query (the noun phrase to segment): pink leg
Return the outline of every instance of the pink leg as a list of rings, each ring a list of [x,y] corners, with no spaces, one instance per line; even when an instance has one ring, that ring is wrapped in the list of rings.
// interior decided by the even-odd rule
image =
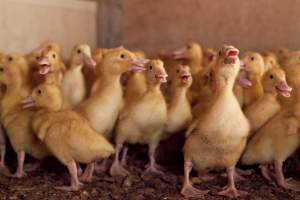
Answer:
[[[264,178],[265,178],[269,181],[272,181],[272,176],[271,178],[272,174],[272,173],[269,168],[268,165],[260,165],[261,172]]]
[[[234,180],[235,172],[235,166],[228,168],[227,171],[228,180],[228,184],[225,190],[218,193],[218,195],[226,196],[232,198],[236,198],[240,196],[244,196],[248,194],[248,193],[244,191],[240,191],[236,189]]]
[[[76,163],[75,161],[71,161],[67,166],[71,177],[71,184],[70,186],[54,187],[57,189],[67,191],[75,191],[79,190],[82,185],[82,183],[80,183],[78,179],[78,175]]]
[[[128,151],[128,147],[126,146],[124,147],[123,148],[122,156],[121,160],[121,164],[122,166],[126,166],[126,159]]]
[[[4,146],[0,147],[0,169],[1,173],[7,176],[10,176],[11,175],[9,170],[5,164],[5,160],[6,148],[7,147]]]
[[[107,161],[109,160],[105,159],[99,164],[100,163],[96,162],[95,167],[96,172],[99,173],[105,173],[107,171],[108,167],[107,165],[108,165]]]
[[[116,147],[116,152],[114,160],[112,165],[110,169],[110,172],[111,176],[126,176],[130,173],[125,169],[123,168],[119,161],[119,155],[122,148],[122,144],[117,144]]]
[[[190,181],[190,180],[189,176],[193,166],[192,161],[188,159],[189,160],[185,160],[184,165],[184,182],[183,186],[181,190],[181,193],[184,197],[189,198],[203,198],[204,195],[208,193],[208,191],[202,191],[197,189],[193,187]]]
[[[281,161],[276,161],[274,162],[275,170],[275,178],[278,185],[286,189],[294,190],[296,191],[300,191],[300,183],[297,181],[291,179],[287,180],[284,177],[283,171],[282,170],[283,162]]]
[[[155,156],[155,151],[157,147],[157,144],[151,144],[150,143],[149,148],[148,154],[150,162],[146,170],[146,172],[150,172],[154,173],[163,174],[162,170],[161,172],[162,167],[161,167],[156,163]]]
[[[80,178],[81,181],[86,182],[91,182],[93,177],[93,175],[95,164],[93,161],[92,163],[88,164],[84,172]]]
[[[28,172],[34,171],[41,167],[41,161],[38,160],[33,163],[31,164],[26,164],[25,166],[25,170]]]
[[[25,153],[22,149],[21,151],[17,152],[17,156],[18,164],[17,169],[15,173],[15,174],[12,175],[12,177],[17,178],[21,178],[25,176],[27,174],[24,171],[24,167]]]

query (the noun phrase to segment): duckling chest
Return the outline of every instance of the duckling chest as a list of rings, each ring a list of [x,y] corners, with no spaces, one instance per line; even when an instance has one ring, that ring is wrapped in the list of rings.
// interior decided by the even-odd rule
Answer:
[[[162,125],[166,124],[167,118],[167,107],[164,99],[162,95],[146,95],[141,101],[134,109],[132,113],[133,117],[139,126],[143,127],[144,128],[150,128],[148,129],[164,126]]]

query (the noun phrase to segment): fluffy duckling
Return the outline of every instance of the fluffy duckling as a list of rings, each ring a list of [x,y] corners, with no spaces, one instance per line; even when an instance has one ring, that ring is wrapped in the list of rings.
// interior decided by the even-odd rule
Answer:
[[[61,58],[57,52],[49,46],[50,47],[44,48],[41,52],[41,57],[38,63],[39,65],[39,71],[40,79],[41,79],[39,83],[43,83],[45,82],[50,83],[54,83],[60,85],[63,77],[63,73],[65,72],[66,68]]]
[[[55,41],[47,40],[43,42],[42,42],[38,48],[39,49],[51,49],[56,52],[59,58],[59,59],[63,61],[63,50],[59,43]]]
[[[85,66],[89,66],[94,67],[97,63],[92,59],[91,54],[91,50],[88,44],[80,44],[75,46],[72,50],[71,54],[70,65],[68,69],[64,75],[62,82],[62,89],[64,96],[64,108],[71,107],[73,107],[80,103],[86,96],[86,89],[84,76],[82,72],[82,68]]]
[[[265,53],[263,54],[265,69],[264,68],[264,73],[275,67],[278,68],[280,67],[275,54],[270,52]]]
[[[21,66],[26,64],[24,57],[23,59],[11,61],[12,62],[2,62],[0,65],[0,83],[6,85],[6,90],[1,102],[0,106],[1,110],[1,122],[6,131],[7,135],[12,146],[14,150],[17,154],[18,161],[18,165],[16,173],[12,176],[19,178],[23,177],[25,174],[23,168],[25,156],[26,153],[30,155],[39,160],[44,158],[49,155],[47,148],[40,142],[34,134],[31,125],[31,121],[34,111],[32,110],[24,110],[20,104],[21,99],[27,94],[26,89],[23,89],[23,81],[22,68]]]
[[[299,117],[300,109],[299,100],[300,96],[299,89],[295,87],[298,102],[292,104],[289,108],[285,108],[281,111],[274,117],[270,120],[260,129],[256,132],[252,139],[248,143],[243,156],[241,160],[243,164],[249,165],[256,164],[260,164],[262,175],[267,179],[271,181],[274,178],[278,185],[284,188],[293,190],[300,191],[300,183],[293,181],[286,180],[284,176],[282,167],[284,162],[288,158],[297,150],[300,144],[299,130],[300,124]],[[274,163],[274,172],[270,170],[269,165]]]
[[[183,64],[190,66],[192,76],[193,76],[199,73],[202,69],[202,64],[203,54],[201,46],[198,43],[194,42],[190,42],[183,48],[173,52],[172,54],[174,59],[182,59],[184,60]]]
[[[70,191],[75,191],[79,189],[81,185],[78,178],[76,162],[88,164],[86,169],[81,178],[82,181],[91,181],[94,169],[94,160],[106,158],[114,153],[114,148],[104,137],[98,134],[95,130],[91,128],[87,120],[74,111],[68,110],[62,111],[63,102],[63,98],[61,90],[57,85],[44,83],[33,90],[32,94],[23,101],[25,107],[29,107],[36,106],[39,110],[34,115],[32,124],[35,132],[40,141],[42,141],[54,156],[62,163],[67,166],[71,177],[71,186],[57,187],[59,189]]]
[[[219,54],[218,64],[216,68],[216,86],[217,96],[214,100],[211,107],[202,118],[192,125],[192,127],[184,145],[184,184],[180,193],[186,197],[192,197],[201,198],[208,192],[199,190],[193,187],[190,181],[189,175],[193,167],[199,171],[202,171],[214,167],[224,167],[227,169],[228,179],[228,184],[225,190],[217,194],[232,197],[238,197],[246,194],[247,193],[236,189],[234,181],[235,167],[245,146],[250,126],[248,121],[244,115],[233,92],[233,87],[240,68],[240,62],[238,56],[239,50],[232,46],[224,45]]]
[[[146,71],[147,91],[138,99],[135,102],[124,108],[120,115],[118,123],[116,127],[116,136],[115,140],[116,144],[116,154],[115,159],[110,169],[110,175],[127,175],[128,173],[121,165],[119,161],[119,155],[122,148],[123,144],[127,142],[132,144],[140,143],[149,145],[149,157],[150,163],[146,171],[155,172],[159,172],[155,159],[155,151],[163,135],[164,129],[167,122],[167,108],[165,100],[160,88],[161,83],[167,82],[167,75],[163,66],[163,62],[160,60],[151,60],[146,66]]]
[[[280,65],[284,65],[286,59],[288,58],[290,51],[289,49],[282,47],[280,48],[279,48],[273,51],[274,55],[275,54]]]
[[[285,97],[290,97],[290,93],[292,88],[287,85],[285,73],[282,69],[276,67],[271,69],[265,73],[262,80],[262,84],[264,89],[264,93],[262,97],[256,101],[245,108],[244,112],[250,123],[251,129],[251,133],[254,133],[260,128],[277,113],[279,112],[281,108],[280,104],[277,99],[277,93]]]
[[[262,96],[263,94],[263,89],[261,83],[261,79],[265,68],[264,63],[263,57],[259,53],[253,52],[247,52],[242,56],[241,60],[243,63],[243,70],[240,72],[242,76],[244,75],[248,78],[251,83],[251,86],[244,88],[241,90],[239,85],[235,85],[234,91],[241,104],[242,108],[252,103]]]
[[[120,82],[120,78],[122,74],[128,71],[135,70],[137,66],[141,65],[142,61],[141,59],[137,59],[134,54],[129,51],[125,49],[120,47],[120,48],[111,49],[105,52],[102,62],[95,67],[98,68],[99,74],[97,74],[97,79],[93,86],[91,96],[85,100],[76,107],[76,110],[88,119],[94,129],[99,133],[103,134],[107,137],[111,137],[111,132],[113,128],[118,117],[119,113],[123,106],[123,91],[122,86]]]
[[[191,108],[191,106],[187,96],[187,92],[190,87],[192,84],[192,78],[189,66],[185,65],[180,65],[174,69],[176,69],[176,77],[174,74],[171,87],[172,95],[170,104],[168,106],[168,120],[166,130],[166,135],[164,135],[164,137],[168,137],[175,133],[177,133],[183,130],[185,130],[190,123],[192,119]]]

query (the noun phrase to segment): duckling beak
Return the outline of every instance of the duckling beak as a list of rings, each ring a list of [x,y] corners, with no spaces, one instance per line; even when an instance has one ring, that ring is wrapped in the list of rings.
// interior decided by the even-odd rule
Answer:
[[[134,59],[134,60],[130,70],[134,72],[140,72],[145,70],[146,69],[142,66],[145,64],[149,62],[150,60],[142,58],[138,58]]]
[[[161,82],[162,83],[166,83],[167,81],[167,79],[168,75],[164,72],[159,72],[155,74],[155,78]]]
[[[96,66],[96,62],[91,58],[92,57],[84,53],[83,56],[83,61],[87,66],[94,67]]]
[[[251,87],[252,85],[251,81],[247,78],[246,74],[242,73],[240,73],[236,79],[236,83],[243,87]]]
[[[182,73],[180,76],[180,78],[183,83],[187,83],[189,79],[191,76],[191,74],[187,73]]]
[[[50,68],[51,64],[49,59],[47,58],[42,58],[38,63],[40,67],[39,73],[42,75],[43,75],[47,74],[50,70]]]
[[[238,59],[239,51],[238,49],[234,48],[230,48],[226,50],[224,54],[224,63],[227,64],[235,64],[236,60]]]
[[[36,106],[36,102],[35,101],[32,97],[33,96],[28,96],[21,101],[21,102],[23,105],[24,110],[26,108],[28,108]]]
[[[182,49],[177,50],[172,53],[173,58],[176,59],[182,59],[186,58],[185,52],[186,54],[186,48],[182,48]]]
[[[277,85],[276,83],[275,89],[276,87],[276,91],[284,97],[285,97],[289,98],[291,95],[292,87],[289,86],[286,82],[287,81],[280,81]]]

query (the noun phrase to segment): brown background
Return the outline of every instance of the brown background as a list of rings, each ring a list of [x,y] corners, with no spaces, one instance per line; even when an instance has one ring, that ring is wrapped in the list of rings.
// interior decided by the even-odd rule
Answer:
[[[150,53],[155,53],[157,49],[164,48],[171,49],[179,46],[190,40],[196,40],[206,47],[212,47],[217,48],[224,43],[231,43],[242,49],[262,50],[284,46],[294,49],[300,48],[300,1],[294,0],[109,0],[112,9],[122,9],[122,17],[114,17],[115,21],[122,21],[115,24],[122,26],[116,31],[121,38],[116,38],[116,44],[122,44],[130,48],[137,49],[143,49]],[[112,6],[112,1],[122,6]],[[112,43],[107,44],[102,42],[101,45],[112,45]]]
[[[300,0],[294,0],[0,0],[0,51],[17,52],[27,51],[35,47],[43,40],[50,39],[59,41],[63,46],[67,56],[69,50],[75,43],[86,42],[95,47],[114,47],[120,45],[133,49],[143,49],[150,54],[154,54],[160,49],[173,49],[179,47],[188,41],[193,40],[200,42],[205,47],[219,48],[223,43],[232,43],[241,49],[262,50],[284,46],[293,49],[299,49],[300,43]]]

